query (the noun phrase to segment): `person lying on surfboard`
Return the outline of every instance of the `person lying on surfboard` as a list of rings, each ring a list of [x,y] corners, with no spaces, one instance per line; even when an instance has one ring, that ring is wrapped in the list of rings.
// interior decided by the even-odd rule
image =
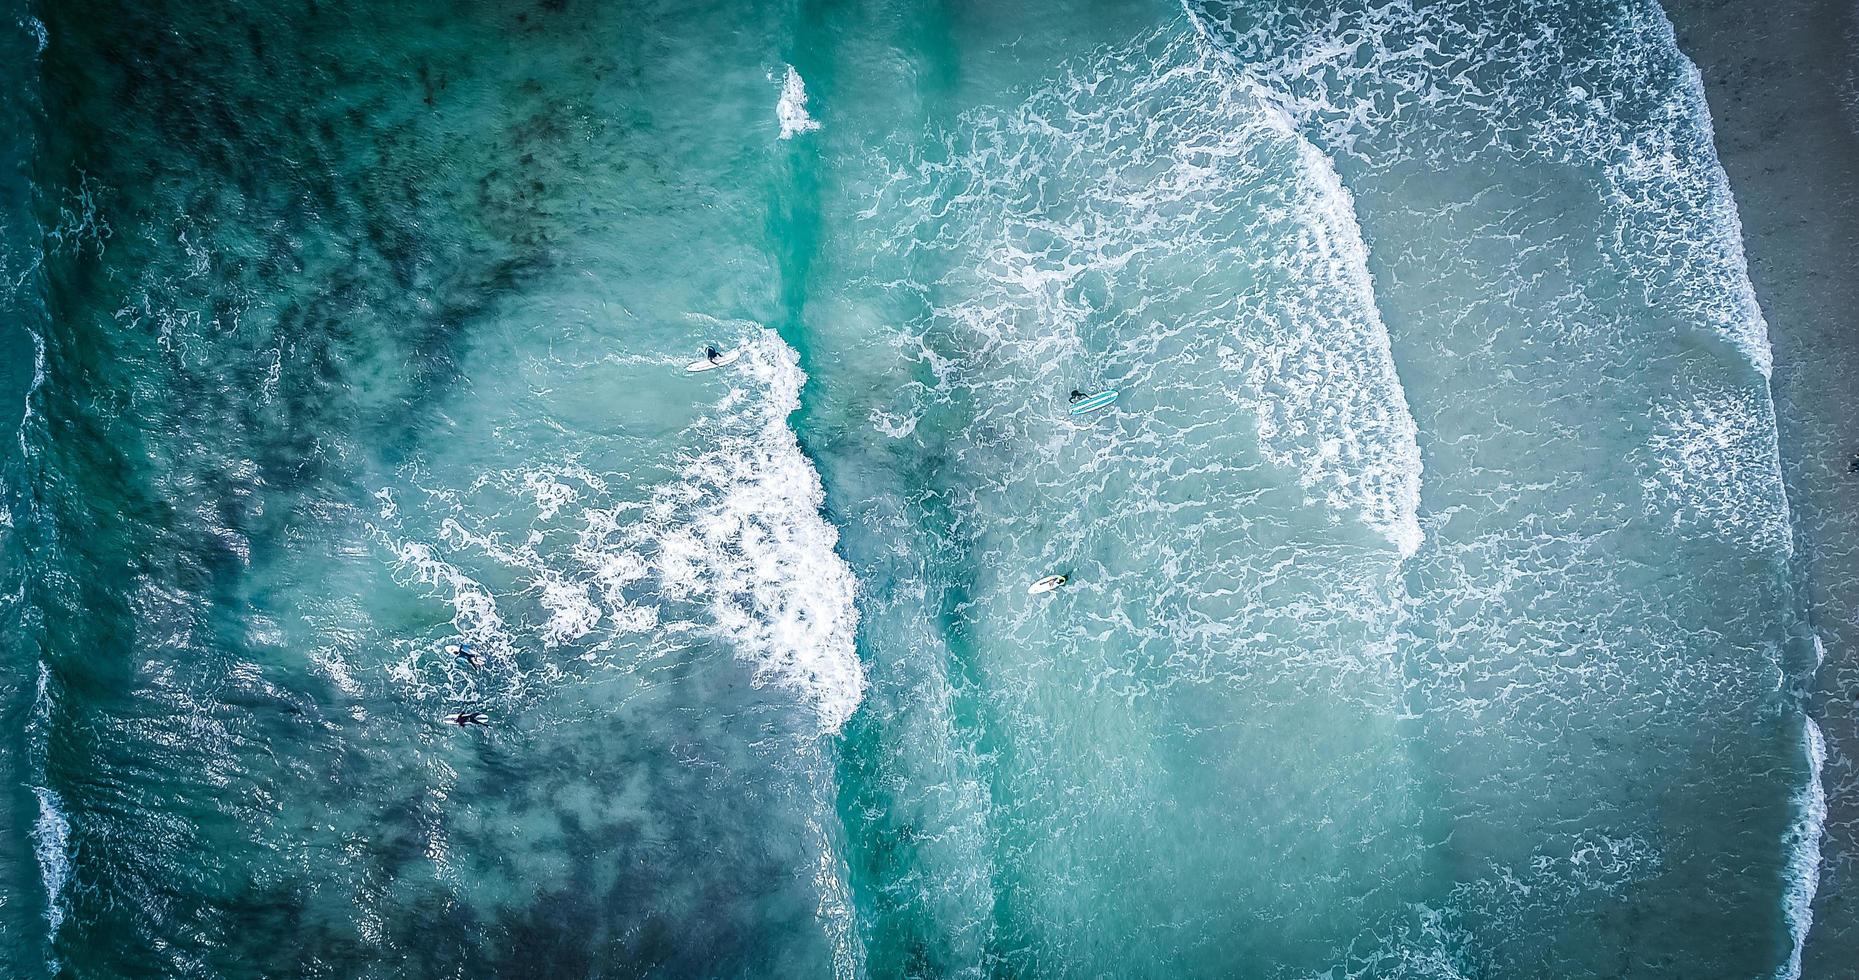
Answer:
[[[1028,588],[1028,594],[1037,595],[1052,592],[1069,582],[1069,576],[1065,574],[1053,574],[1045,577],[1033,583]]]
[[[705,349],[705,358],[713,364],[719,363],[722,355],[714,346],[707,346]]]
[[[467,712],[460,712],[449,716],[444,720],[450,723],[455,724],[462,728],[472,725],[488,728],[489,716],[483,713]]]
[[[1087,393],[1074,388],[1070,391],[1069,402],[1074,404],[1088,397]]]

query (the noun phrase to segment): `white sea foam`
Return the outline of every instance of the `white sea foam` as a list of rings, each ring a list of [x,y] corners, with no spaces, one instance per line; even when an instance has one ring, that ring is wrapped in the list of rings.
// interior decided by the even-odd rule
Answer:
[[[474,482],[474,492],[494,486],[504,497],[528,503],[528,513],[518,512],[526,525],[515,536],[487,525],[504,517],[502,509],[486,517],[461,510],[440,520],[434,544],[382,535],[397,557],[396,567],[437,592],[454,610],[453,624],[461,637],[482,645],[490,653],[509,648],[530,634],[546,649],[578,641],[596,632],[603,624],[618,632],[640,632],[656,625],[656,609],[634,606],[624,588],[644,575],[638,556],[612,549],[603,536],[618,527],[617,515],[626,508],[590,507],[578,516],[587,523],[565,553],[575,561],[563,564],[549,546],[558,530],[554,520],[578,501],[608,492],[606,480],[573,462],[489,473]],[[460,569],[467,557],[488,560],[523,574],[527,585],[516,595],[501,596]],[[531,596],[545,616],[538,622],[525,622],[505,605],[522,594]],[[382,522],[393,522],[402,510],[392,491],[377,491]]]
[[[1741,223],[1728,181],[1715,152],[1713,127],[1699,71],[1678,53],[1670,23],[1659,17],[1663,44],[1672,52],[1679,81],[1653,109],[1654,124],[1633,127],[1630,136],[1615,136],[1621,148],[1606,158],[1623,250],[1634,260],[1625,268],[1648,293],[1652,307],[1685,311],[1693,323],[1714,330],[1731,341],[1766,378],[1773,370],[1766,325],[1748,273]],[[1584,132],[1576,145],[1587,149],[1593,137]]]
[[[1734,204],[1711,142],[1710,120],[1694,70],[1679,54],[1657,4],[1474,3],[1353,0],[1312,6],[1213,1],[1190,5],[1190,14],[1240,70],[1254,75],[1314,143],[1338,157],[1356,190],[1388,205],[1386,259],[1401,277],[1406,308],[1451,323],[1516,325],[1516,341],[1585,362],[1582,378],[1617,380],[1644,360],[1666,365],[1597,395],[1579,391],[1542,413],[1556,425],[1594,423],[1582,406],[1613,399],[1639,420],[1635,399],[1652,400],[1652,433],[1630,461],[1656,518],[1785,555],[1791,545],[1771,400],[1763,378],[1771,367],[1765,325],[1750,289]],[[1682,691],[1693,710],[1659,717],[1666,726],[1746,702],[1780,673],[1756,647],[1734,651],[1686,582],[1646,590],[1644,569],[1620,566],[1614,547],[1583,544],[1571,531],[1611,523],[1612,491],[1592,500],[1599,520],[1563,519],[1523,501],[1563,496],[1555,478],[1502,480],[1447,476],[1440,503],[1461,504],[1474,523],[1429,551],[1425,593],[1414,607],[1436,645],[1406,644],[1431,671],[1411,671],[1430,699],[1430,724],[1485,740],[1498,724],[1509,739],[1552,745],[1588,710],[1608,718],[1648,715]],[[1475,230],[1461,267],[1486,275],[1450,286],[1451,263],[1403,260],[1399,249],[1462,247],[1452,233]],[[1617,814],[1619,797],[1588,779],[1530,775],[1533,799],[1592,792]],[[1645,618],[1589,630],[1597,596],[1601,623],[1644,602]],[[1793,847],[1791,880],[1808,881],[1808,847]],[[1805,935],[1802,890],[1790,894],[1790,926]],[[1486,902],[1486,917],[1527,921],[1510,903]],[[1569,432],[1586,449],[1606,444],[1601,429]],[[1462,299],[1414,281],[1435,271]],[[1608,871],[1607,863],[1580,850],[1579,872]],[[1503,514],[1507,526],[1484,531],[1474,525],[1486,513]],[[1436,207],[1444,213],[1437,221],[1402,212]],[[1536,379],[1505,377],[1496,394]],[[1682,363],[1698,373],[1674,379],[1671,367]],[[1468,331],[1464,350],[1484,340]],[[1814,810],[1811,789],[1799,810]]]
[[[1461,161],[1482,155],[1562,162],[1595,169],[1614,226],[1600,244],[1621,256],[1620,270],[1645,291],[1650,304],[1728,339],[1765,376],[1771,365],[1767,331],[1750,287],[1735,205],[1713,144],[1709,112],[1695,67],[1679,53],[1671,25],[1656,3],[1623,4],[1576,28],[1556,4],[1411,3],[1399,1],[1302,10],[1281,5],[1187,4],[1190,20],[1234,66],[1256,78],[1309,136],[1329,152],[1349,154],[1371,169],[1407,159]]]
[[[805,90],[803,79],[792,65],[786,66],[780,95],[776,107],[776,113],[780,126],[779,139],[787,140],[799,134],[820,129],[820,123],[811,118],[807,110],[808,95]]]
[[[49,933],[56,935],[65,918],[64,892],[71,875],[69,848],[70,824],[62,808],[62,801],[56,792],[44,787],[33,787],[40,811],[33,830],[35,853],[47,899],[46,916]]]
[[[22,458],[30,458],[32,451],[27,433],[36,415],[32,401],[46,379],[46,348],[44,338],[36,331],[28,328],[28,334],[32,340],[34,348],[34,359],[33,376],[25,394],[20,423],[15,432],[15,440]]]
[[[1480,875],[1464,877],[1453,885],[1444,901],[1436,905],[1412,904],[1397,911],[1392,921],[1380,922],[1364,931],[1359,946],[1353,943],[1345,960],[1329,970],[1307,975],[1312,980],[1341,976],[1355,980],[1380,980],[1391,977],[1437,980],[1489,975],[1470,953],[1489,941],[1487,932],[1472,923],[1502,920],[1526,922],[1549,918],[1593,893],[1618,895],[1656,875],[1664,862],[1658,851],[1639,837],[1585,834],[1541,844],[1516,866],[1487,864]]]
[[[1094,375],[1110,364],[1132,363],[1126,375],[1103,379],[1126,388],[1170,386],[1172,409],[1253,420],[1260,450],[1336,514],[1355,514],[1407,556],[1418,548],[1421,464],[1415,427],[1394,364],[1351,198],[1327,158],[1293,129],[1253,82],[1207,52],[1205,41],[1158,35],[1128,50],[1110,51],[1043,88],[1014,110],[971,112],[941,159],[928,159],[890,181],[897,212],[914,222],[923,213],[950,213],[931,248],[961,249],[979,282],[949,283],[941,309],[978,347],[977,364],[1025,361],[1030,371]],[[967,363],[933,363],[941,384],[987,384]],[[887,434],[908,432],[910,425],[881,414],[873,423]],[[1057,377],[1039,377],[1031,386],[1064,387]],[[989,424],[1006,432],[1012,420]]]
[[[1394,364],[1390,341],[1375,300],[1365,241],[1355,215],[1353,201],[1329,158],[1292,130],[1284,114],[1273,107],[1264,117],[1296,143],[1303,171],[1315,192],[1303,200],[1300,218],[1313,236],[1305,259],[1318,262],[1346,299],[1324,314],[1345,321],[1329,327],[1330,338],[1347,339],[1347,359],[1328,353],[1318,358],[1328,374],[1304,395],[1313,402],[1305,412],[1322,420],[1317,452],[1303,451],[1305,483],[1325,486],[1331,507],[1358,510],[1368,524],[1387,536],[1405,558],[1417,552],[1422,540],[1418,517],[1422,465],[1414,422]]]
[[[658,613],[657,606],[642,606],[628,600],[627,590],[648,576],[649,569],[642,555],[630,548],[613,546],[623,527],[622,514],[638,508],[615,507],[611,508],[591,508],[583,513],[584,523],[570,552],[588,576],[587,585],[600,598],[609,622],[622,632],[641,632],[657,625]]]
[[[573,487],[559,481],[547,472],[530,471],[522,475],[524,486],[533,496],[537,505],[536,520],[546,521],[554,517],[562,508],[571,504],[577,499],[577,494]]]
[[[1791,554],[1793,545],[1786,495],[1780,466],[1772,404],[1765,387],[1736,390],[1695,382],[1686,396],[1671,396],[1653,407],[1651,414],[1656,424],[1639,463],[1651,513],[1663,512],[1676,527],[1701,526],[1756,548]]]
[[[54,254],[80,253],[88,249],[95,255],[102,255],[106,242],[115,234],[101,205],[108,190],[81,170],[75,187],[65,189],[58,210],[58,220],[46,233],[48,251]]]
[[[46,896],[47,941],[53,941],[66,916],[66,890],[71,877],[70,823],[58,794],[47,785],[32,786],[40,810],[31,832],[35,857]],[[29,723],[33,767],[40,783],[47,781],[44,758],[50,713],[52,709],[50,672],[42,660],[38,665],[31,719]]]
[[[415,541],[390,542],[397,560],[396,568],[411,574],[415,581],[440,590],[438,594],[449,602],[454,611],[453,623],[462,636],[480,645],[508,645],[509,638],[504,629],[505,624],[493,594],[454,565],[440,558],[429,545]]]
[[[493,656],[520,648],[580,646],[587,661],[625,634],[712,632],[752,667],[755,683],[791,692],[818,715],[822,731],[836,731],[861,701],[864,677],[852,642],[857,620],[852,574],[835,552],[838,532],[820,516],[823,488],[787,423],[804,381],[796,355],[768,330],[734,323],[731,331],[747,333],[737,365],[716,377],[734,384],[683,438],[693,449],[675,458],[675,479],[630,488],[620,475],[596,473],[575,460],[487,472],[464,493],[429,491],[441,507],[433,528],[417,535],[404,522],[423,515],[388,491],[377,492],[382,540],[393,552],[397,572],[453,607],[452,628]],[[493,587],[514,572],[517,588]],[[663,653],[663,642],[646,641],[651,649]]]
[[[1784,840],[1788,860],[1785,880],[1784,913],[1789,926],[1792,942],[1789,960],[1776,973],[1778,980],[1800,980],[1803,948],[1812,923],[1814,899],[1818,888],[1821,862],[1821,847],[1828,811],[1822,773],[1826,758],[1825,742],[1818,725],[1810,718],[1804,718],[1803,748],[1809,764],[1809,777],[1794,801],[1797,819]]]
[[[602,615],[600,608],[591,598],[585,584],[572,581],[561,575],[546,570],[538,577],[539,603],[551,613],[540,634],[545,646],[553,647],[582,638],[592,632],[599,625]]]
[[[825,731],[837,731],[859,705],[863,691],[863,670],[853,645],[857,619],[854,578],[836,551],[837,530],[820,515],[824,488],[785,420],[797,408],[804,379],[795,352],[770,331],[764,330],[741,343],[736,377],[751,381],[726,395],[708,432],[709,447],[685,459],[677,481],[655,489],[646,512],[652,540],[648,563],[662,591],[669,597],[702,603],[712,624],[753,667],[756,682],[788,690],[814,707]]]

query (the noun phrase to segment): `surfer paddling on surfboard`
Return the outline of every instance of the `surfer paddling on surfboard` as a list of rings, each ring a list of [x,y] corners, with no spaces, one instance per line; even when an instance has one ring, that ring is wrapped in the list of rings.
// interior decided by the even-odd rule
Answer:
[[[1028,588],[1028,594],[1037,595],[1052,592],[1069,582],[1069,576],[1062,574],[1055,574],[1044,577],[1033,583]]]
[[[473,725],[488,728],[488,715],[477,712],[459,712],[446,717],[445,721],[463,728]]]
[[[740,353],[734,350],[726,352],[720,350],[713,346],[706,346],[700,359],[686,366],[686,371],[692,373],[706,371],[726,366],[736,361]]]
[[[1112,389],[1089,393],[1073,388],[1069,395],[1070,414],[1074,416],[1084,415],[1108,407],[1118,398],[1118,392]]]

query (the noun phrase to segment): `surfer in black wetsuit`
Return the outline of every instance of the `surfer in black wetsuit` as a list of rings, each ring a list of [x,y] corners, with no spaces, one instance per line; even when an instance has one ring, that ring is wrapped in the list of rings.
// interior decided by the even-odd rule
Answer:
[[[1087,393],[1074,388],[1070,392],[1069,403],[1074,404],[1088,397]]]
[[[445,720],[462,728],[473,725],[488,728],[488,715],[483,713],[467,712],[461,712],[448,716]]]
[[[712,346],[707,346],[705,350],[705,356],[708,361],[713,364],[717,364],[720,360],[722,353]]]
[[[478,667],[477,654],[470,643],[455,644],[446,646],[447,652],[464,663],[467,667],[474,668]]]

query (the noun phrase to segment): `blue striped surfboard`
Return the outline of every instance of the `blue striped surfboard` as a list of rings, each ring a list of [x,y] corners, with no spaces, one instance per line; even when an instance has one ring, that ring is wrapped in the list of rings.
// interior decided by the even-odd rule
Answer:
[[[1116,401],[1119,393],[1115,390],[1106,390],[1091,395],[1071,405],[1069,411],[1072,416],[1081,416],[1104,408]]]

